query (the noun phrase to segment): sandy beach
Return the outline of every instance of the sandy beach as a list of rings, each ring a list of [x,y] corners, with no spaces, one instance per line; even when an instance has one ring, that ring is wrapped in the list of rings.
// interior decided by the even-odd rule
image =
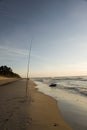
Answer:
[[[29,99],[31,99],[30,104],[28,110],[28,112],[32,120],[31,123],[32,124],[28,126],[27,130],[41,130],[39,129],[44,130],[70,130],[72,129],[68,126],[69,125],[65,123],[63,119],[59,109],[58,109],[56,100],[55,100],[49,96],[45,95],[42,93],[37,91],[37,89],[35,89],[33,82],[30,81],[29,84],[30,85],[29,88]]]
[[[18,78],[9,78],[0,76],[0,86],[2,86],[9,83],[13,82],[18,80]]]
[[[10,84],[5,85],[2,87],[0,87],[0,124],[0,129],[5,130],[42,130],[71,130],[71,129],[68,124],[65,123],[63,119],[59,109],[57,108],[57,104],[56,100],[37,91],[36,87],[35,89],[36,84],[34,82],[30,81],[29,80],[28,93],[28,97],[26,101],[26,81],[24,80],[19,80],[21,81],[14,82]]]
[[[54,98],[57,102],[58,110],[59,108],[62,114],[63,119],[71,126],[73,130],[87,130],[87,97],[80,94],[78,94],[74,92],[71,93],[71,91],[68,91],[65,89],[66,90],[62,89],[58,89],[57,87],[55,88],[50,88],[49,85],[42,83],[44,82],[39,82],[35,81],[37,84],[36,89],[37,87],[38,91],[50,96]]]

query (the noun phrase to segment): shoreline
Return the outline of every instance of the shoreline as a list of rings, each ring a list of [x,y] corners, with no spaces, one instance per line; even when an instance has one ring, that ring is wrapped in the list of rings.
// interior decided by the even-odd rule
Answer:
[[[40,92],[35,88],[35,86],[34,82],[30,81],[28,82],[30,82],[29,85],[29,92],[28,90],[29,99],[31,99],[30,104],[27,111],[30,116],[32,120],[31,122],[32,122],[28,127],[28,129],[27,130],[31,129],[32,130],[55,130],[53,129],[58,130],[72,130],[72,128],[66,123],[62,117],[62,115],[60,111],[57,106],[57,101],[51,97]]]
[[[73,128],[71,129],[78,130],[86,130],[87,128],[87,122],[86,124],[87,120],[87,100],[85,96],[82,96],[78,94],[72,93],[69,92],[69,91],[58,89],[51,88],[47,86],[47,85],[40,82],[37,82],[36,80],[36,83],[39,84],[35,87],[38,88],[38,91],[50,96],[57,101],[58,109],[60,109],[60,110],[62,114],[63,119]]]
[[[12,84],[13,88],[12,86],[11,88],[11,84],[7,85],[5,89],[5,87],[1,87],[0,89],[2,90],[1,93],[1,105],[3,109],[5,105],[5,109],[0,110],[2,111],[2,119],[9,119],[4,122],[3,120],[1,120],[2,122],[1,128],[3,127],[9,129],[9,130],[13,129],[14,130],[18,128],[19,129],[23,128],[27,130],[72,130],[69,125],[65,122],[60,111],[57,106],[57,101],[51,97],[40,92],[35,88],[36,85],[34,81],[29,81],[28,92],[28,97],[26,101],[25,92],[26,94],[25,87],[26,83],[25,80],[21,80],[21,81],[16,82]],[[9,116],[9,112],[10,114],[12,110],[13,112],[13,113],[10,118]],[[8,99],[8,103],[7,101]],[[10,99],[12,100],[9,100]],[[4,124],[5,123],[5,126]]]

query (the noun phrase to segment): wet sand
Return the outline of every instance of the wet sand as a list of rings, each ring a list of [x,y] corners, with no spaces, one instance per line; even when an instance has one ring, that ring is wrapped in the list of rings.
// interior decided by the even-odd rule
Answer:
[[[62,117],[59,109],[58,109],[56,100],[55,100],[52,98],[46,95],[42,94],[42,93],[37,91],[37,89],[35,89],[33,82],[30,81],[29,92],[29,99],[31,99],[30,104],[28,110],[27,110],[31,118],[31,123],[28,127],[27,130],[70,130],[72,129],[68,126],[69,125],[65,123]]]
[[[36,88],[38,88],[38,92],[39,91],[46,94],[47,95],[51,96],[52,97],[56,100],[57,100],[58,110],[59,108],[65,121],[70,124],[70,125],[73,129],[74,130],[87,130],[87,97],[76,93],[72,93],[69,91],[63,89],[59,89],[47,87],[49,86],[40,82],[37,82],[35,81],[37,84]]]
[[[65,120],[72,126],[73,130],[87,130],[87,97],[79,95],[79,94],[72,93],[72,94],[66,91],[62,90],[59,91],[59,92],[61,96],[59,101],[58,102],[58,106],[60,109]]]

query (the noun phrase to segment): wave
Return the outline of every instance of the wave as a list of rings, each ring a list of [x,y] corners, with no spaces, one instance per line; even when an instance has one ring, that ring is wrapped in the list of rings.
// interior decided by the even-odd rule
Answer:
[[[71,92],[72,93],[81,94],[79,95],[87,96],[87,88],[77,87],[69,87],[65,86],[57,85],[56,89],[63,89]]]
[[[48,87],[51,83],[55,83],[58,85],[53,89],[63,89],[72,93],[81,94],[79,95],[87,96],[87,76],[74,76],[72,77],[55,77],[51,78],[53,77],[49,77],[45,78],[47,77],[40,78],[36,78],[35,80],[43,83],[48,85]]]

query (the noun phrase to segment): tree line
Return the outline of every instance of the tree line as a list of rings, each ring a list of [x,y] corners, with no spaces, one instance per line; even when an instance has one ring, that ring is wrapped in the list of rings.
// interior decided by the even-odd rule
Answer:
[[[12,77],[16,78],[20,78],[20,75],[17,74],[13,72],[11,68],[6,66],[0,66],[0,76]]]

